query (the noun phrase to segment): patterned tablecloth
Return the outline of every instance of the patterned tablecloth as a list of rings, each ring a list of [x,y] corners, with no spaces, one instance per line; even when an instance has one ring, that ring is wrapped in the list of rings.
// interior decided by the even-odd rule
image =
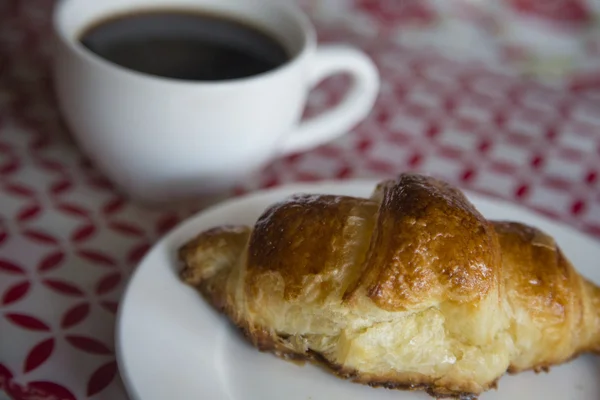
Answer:
[[[1,0],[0,5],[0,389],[14,399],[126,399],[116,367],[113,338],[114,319],[122,289],[141,256],[164,233],[193,211],[186,209],[145,209],[124,199],[77,149],[55,110],[47,64],[52,0]],[[248,178],[235,194],[290,182],[391,176],[401,171],[413,170],[437,175],[460,187],[513,201],[600,237],[600,105],[594,92],[584,85],[545,83],[523,78],[524,70],[486,59],[433,52],[407,44],[405,29],[393,34],[372,31],[373,21],[380,21],[378,27],[393,27],[394,16],[387,1],[359,0],[343,2],[347,22],[334,21],[322,8],[324,2],[304,2],[317,11],[322,41],[350,41],[366,50],[378,64],[383,78],[381,93],[371,116],[347,136],[312,151],[280,159]],[[342,77],[327,81],[311,96],[309,112],[317,112],[338,100],[348,84]],[[406,8],[394,9],[401,21],[430,21],[432,9],[411,8],[408,0]],[[511,1],[526,10],[534,1]],[[577,6],[566,14],[582,19]]]

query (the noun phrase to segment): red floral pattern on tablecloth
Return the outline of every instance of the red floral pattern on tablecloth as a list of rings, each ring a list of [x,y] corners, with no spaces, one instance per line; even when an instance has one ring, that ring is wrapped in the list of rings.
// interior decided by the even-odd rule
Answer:
[[[554,22],[576,24],[586,23],[591,21],[592,15],[585,0],[547,0],[543,1],[537,0],[508,0],[508,3],[517,11],[529,15],[549,20]]]
[[[360,0],[329,2],[312,1],[317,17],[329,24],[335,24],[348,31],[394,41],[400,45],[417,49],[430,48],[462,62],[467,60],[483,62],[490,68],[501,68],[523,76],[532,77],[554,85],[567,87],[589,79],[590,75],[598,75],[600,71],[600,26],[596,22],[600,16],[600,3],[594,0],[511,0],[489,1],[455,0]]]
[[[15,399],[126,399],[114,356],[113,329],[119,297],[132,270],[154,241],[193,211],[177,209],[147,210],[122,197],[76,148],[56,112],[47,65],[49,20],[51,0],[10,1],[0,2],[0,338],[0,389]],[[586,84],[563,91],[487,68],[484,64],[468,63],[366,37],[350,36],[344,31],[321,31],[322,40],[350,40],[370,53],[382,72],[382,90],[372,114],[349,135],[320,148],[274,161],[269,167],[248,177],[234,192],[238,194],[292,182],[328,179],[383,178],[407,169],[436,175],[464,188],[507,199],[600,237],[600,102],[580,93]],[[308,115],[337,101],[347,87],[346,79],[332,78],[311,96]]]
[[[374,23],[386,25],[427,25],[431,24],[436,20],[437,14],[435,10],[427,0],[356,0],[355,6],[360,12],[364,13],[374,19]]]

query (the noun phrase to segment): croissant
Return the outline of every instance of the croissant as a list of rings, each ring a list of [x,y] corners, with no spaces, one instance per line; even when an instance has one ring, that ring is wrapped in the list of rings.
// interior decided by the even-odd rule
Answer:
[[[493,387],[505,372],[539,371],[567,361],[584,352],[600,352],[600,289],[579,275],[550,236],[523,223],[487,221],[459,190],[435,178],[406,173],[395,179],[379,183],[370,199],[343,196],[298,194],[268,208],[253,226],[221,226],[201,233],[179,249],[183,281],[197,288],[213,306],[227,315],[256,348],[290,359],[321,363],[337,375],[359,383],[390,388],[427,391],[431,396],[472,399]]]

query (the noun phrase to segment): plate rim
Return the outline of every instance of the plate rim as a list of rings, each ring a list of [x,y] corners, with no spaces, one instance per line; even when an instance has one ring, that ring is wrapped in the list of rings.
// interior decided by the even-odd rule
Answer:
[[[123,358],[124,354],[122,346],[124,333],[123,329],[124,307],[133,286],[143,266],[158,248],[164,247],[177,233],[201,218],[205,215],[227,207],[279,192],[290,193],[316,193],[323,188],[322,194],[328,194],[327,188],[333,186],[337,187],[350,186],[370,186],[374,189],[377,184],[384,180],[376,178],[363,178],[361,179],[335,180],[324,180],[312,182],[294,182],[270,188],[261,189],[238,196],[234,196],[209,206],[185,218],[158,239],[134,268],[133,272],[124,288],[119,301],[119,305],[115,319],[114,334],[115,356],[120,376],[128,396],[135,400],[142,400],[130,376],[130,372]],[[532,215],[552,225],[558,226],[568,234],[578,236],[591,244],[600,245],[600,240],[560,220],[555,220],[533,209],[505,199],[460,188],[470,202],[483,201],[497,207],[507,206]]]

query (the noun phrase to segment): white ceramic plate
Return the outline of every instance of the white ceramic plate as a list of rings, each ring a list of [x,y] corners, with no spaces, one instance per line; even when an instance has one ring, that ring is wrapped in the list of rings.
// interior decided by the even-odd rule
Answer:
[[[245,342],[225,317],[214,312],[194,289],[181,283],[177,274],[180,267],[174,258],[178,247],[201,231],[214,226],[230,223],[252,225],[266,207],[293,193],[327,193],[368,197],[375,186],[375,181],[349,181],[289,186],[228,201],[190,218],[157,243],[140,264],[131,280],[121,303],[116,334],[118,362],[123,379],[131,397],[137,400],[342,400],[395,400],[428,399],[428,395],[418,392],[393,391],[381,388],[376,389],[342,380],[314,366],[299,366],[257,351]],[[555,400],[600,400],[600,360],[591,356],[583,356],[546,374],[525,373],[515,376],[505,376],[500,381],[498,390],[483,394],[481,400],[530,400],[534,399]],[[473,195],[468,196],[486,218],[517,220],[536,226],[552,234],[580,272],[596,282],[600,282],[600,245],[588,237],[510,204]]]

